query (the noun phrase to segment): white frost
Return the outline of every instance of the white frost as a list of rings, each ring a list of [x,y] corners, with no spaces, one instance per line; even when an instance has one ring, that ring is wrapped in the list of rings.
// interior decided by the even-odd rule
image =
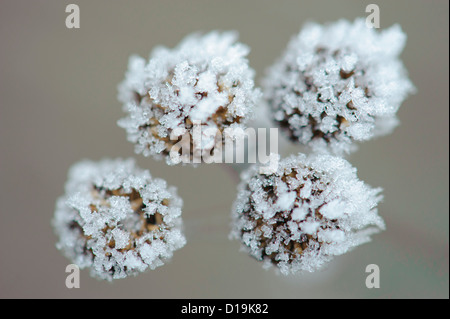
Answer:
[[[59,238],[57,246],[69,259],[81,268],[89,268],[93,277],[109,280],[121,278],[163,265],[172,255],[174,251],[184,246],[186,241],[182,231],[181,209],[183,201],[177,196],[175,188],[167,186],[164,180],[151,177],[149,171],[138,168],[133,160],[118,160],[103,160],[99,162],[85,161],[76,164],[70,169],[64,195],[58,199],[53,220],[54,229]],[[105,192],[120,189],[124,194],[137,191],[144,207],[133,207],[129,196],[107,196]],[[157,213],[161,215],[162,221],[155,230],[142,231],[143,223],[142,218],[150,218]]]
[[[292,38],[285,52],[268,71],[263,83],[265,97],[272,110],[274,121],[281,125],[292,140],[322,153],[330,152],[340,156],[356,149],[354,141],[365,141],[374,137],[390,133],[398,123],[396,113],[404,99],[415,90],[399,57],[406,41],[406,36],[397,24],[380,32],[366,27],[364,18],[359,18],[352,23],[345,20],[325,25],[310,23],[304,26],[300,33]]]
[[[249,66],[246,57],[250,50],[247,46],[237,41],[238,36],[236,32],[223,32],[213,31],[204,35],[196,33],[188,36],[174,48],[157,47],[151,54],[148,63],[143,58],[133,55],[130,59],[124,81],[120,84],[118,97],[127,116],[118,121],[118,125],[126,130],[129,141],[135,144],[135,152],[158,159],[165,156],[168,164],[173,165],[178,162],[171,159],[163,139],[174,135],[174,145],[185,129],[192,134],[192,127],[186,127],[186,119],[191,122],[200,121],[203,129],[218,127],[222,132],[231,122],[244,130],[246,121],[253,115],[253,110],[261,95],[259,89],[254,88],[254,72]],[[225,120],[217,124],[213,117],[220,107],[226,109]],[[207,143],[198,142],[194,147],[193,153],[209,147]],[[136,101],[136,92],[142,97]]]
[[[328,155],[318,155],[308,156],[300,154],[283,159],[279,164],[278,169],[274,174],[259,174],[259,168],[256,164],[241,174],[242,181],[238,187],[238,196],[233,206],[232,218],[233,220],[230,238],[241,240],[243,250],[264,263],[265,268],[274,264],[278,270],[285,274],[301,271],[313,271],[322,267],[335,256],[340,255],[361,244],[370,241],[370,235],[379,232],[385,228],[383,219],[379,216],[376,208],[381,198],[381,188],[373,188],[358,179],[355,169],[344,159]]]

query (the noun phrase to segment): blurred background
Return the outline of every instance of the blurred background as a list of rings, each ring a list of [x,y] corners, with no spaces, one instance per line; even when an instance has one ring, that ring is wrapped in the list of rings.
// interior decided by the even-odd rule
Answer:
[[[449,298],[449,178],[448,1],[271,1],[267,0],[187,1],[86,1],[46,1],[1,0],[0,8],[0,298],[350,298]],[[236,195],[236,177],[225,166],[214,164],[198,167],[172,167],[134,153],[132,144],[126,141],[125,131],[115,124],[124,115],[116,98],[117,84],[123,79],[129,55],[135,53],[145,57],[155,45],[175,46],[188,32],[216,30],[239,30],[240,40],[251,47],[250,64],[256,71],[258,84],[266,69],[284,49],[289,40],[306,21],[328,22],[366,16],[365,8],[370,3],[379,4],[382,29],[398,22],[409,37],[402,58],[419,92],[405,101],[398,114],[401,124],[392,134],[363,144],[348,160],[358,168],[358,176],[370,185],[384,188],[385,199],[379,209],[387,224],[387,231],[375,236],[372,242],[336,259],[324,272],[284,278],[262,268],[260,264],[239,250],[239,242],[228,240],[230,208]],[[134,157],[139,165],[176,186],[185,203],[183,212],[188,244],[176,253],[169,264],[137,276],[109,283],[92,279],[86,269],[81,272],[81,289],[67,289],[65,268],[70,262],[55,248],[56,238],[50,225],[57,197],[62,195],[68,169],[74,163],[85,158],[97,160],[106,157]],[[378,264],[381,272],[381,289],[367,289],[365,268],[368,264]],[[65,8],[71,2],[80,6],[80,29],[67,29]],[[299,151],[290,146],[286,153]]]

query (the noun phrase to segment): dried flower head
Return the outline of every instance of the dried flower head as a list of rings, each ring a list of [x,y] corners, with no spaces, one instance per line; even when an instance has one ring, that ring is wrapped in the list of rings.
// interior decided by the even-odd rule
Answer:
[[[376,136],[387,134],[398,124],[396,113],[404,99],[415,90],[402,63],[398,58],[405,44],[406,36],[397,24],[386,30],[379,32],[367,27],[364,19],[356,19],[354,23],[343,20],[327,25],[307,24],[297,36],[293,37],[283,55],[269,70],[263,82],[265,98],[273,111],[273,119],[288,135],[291,140],[308,146],[317,152],[330,152],[340,155],[356,149],[353,141],[364,141]]]
[[[330,261],[334,256],[341,255],[357,245],[370,241],[370,235],[384,229],[384,222],[377,212],[376,206],[381,199],[379,188],[371,188],[357,178],[356,170],[344,159],[327,155],[317,155],[310,157],[301,154],[297,156],[291,156],[281,161],[276,173],[267,175],[260,174],[257,165],[242,173],[242,181],[238,188],[238,197],[233,206],[233,224],[230,237],[241,241],[243,249],[267,267],[274,265],[284,274],[294,273],[298,271],[314,271]]]
[[[117,123],[127,131],[129,141],[135,144],[135,151],[146,156],[165,157],[168,164],[177,164],[179,157],[170,158],[170,152],[173,146],[178,144],[181,157],[181,147],[187,147],[191,150],[188,156],[199,156],[203,152],[212,150],[217,143],[222,143],[212,132],[220,132],[222,137],[223,130],[228,127],[241,128],[251,115],[255,104],[261,94],[254,86],[254,71],[249,67],[246,57],[250,49],[237,41],[237,34],[233,32],[220,33],[215,31],[204,35],[194,34],[187,37],[174,49],[159,47],[152,52],[148,64],[142,57],[131,56],[125,80],[119,85],[119,98],[127,115]],[[208,132],[199,138],[194,136],[192,127],[198,122],[203,132]]]
[[[73,166],[70,170],[65,189],[66,193],[57,201],[53,224],[56,234],[60,237],[56,247],[81,268],[90,267],[92,277],[109,280],[122,278],[142,272],[149,268],[153,269],[161,265],[172,256],[174,251],[185,245],[185,238],[181,230],[182,225],[181,214],[182,200],[177,196],[175,188],[167,186],[165,180],[152,178],[149,171],[139,169],[131,159],[129,160],[104,160],[100,162],[83,161]]]

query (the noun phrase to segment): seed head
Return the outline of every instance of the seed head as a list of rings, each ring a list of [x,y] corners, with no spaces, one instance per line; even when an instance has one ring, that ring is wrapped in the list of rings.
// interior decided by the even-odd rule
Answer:
[[[233,220],[231,238],[240,240],[244,251],[263,263],[265,267],[275,266],[283,275],[299,271],[315,271],[331,260],[334,256],[341,255],[356,246],[369,241],[371,235],[384,229],[384,222],[377,212],[376,206],[381,199],[379,188],[373,189],[358,179],[354,168],[344,159],[327,155],[319,155],[308,157],[301,155],[286,158],[280,162],[277,172],[267,175],[260,174],[257,165],[242,173],[242,181],[238,188],[238,197],[234,204],[232,216]]]
[[[398,57],[403,49],[407,37],[397,24],[381,32],[376,31],[367,27],[364,19],[358,19],[353,23],[343,20],[327,25],[307,24],[297,36],[293,37],[284,53],[270,69],[263,83],[265,97],[272,111],[273,119],[286,133],[291,140],[310,147],[317,152],[329,152],[340,155],[356,149],[354,141],[365,141],[377,136],[389,133],[398,123],[396,113],[405,98],[414,91],[414,87],[408,78],[406,70]]]
[[[190,152],[187,156],[196,156],[206,151],[211,151],[218,142],[222,144],[223,140],[217,140],[215,133],[220,132],[222,137],[223,130],[228,127],[241,128],[252,114],[254,106],[260,96],[260,91],[254,88],[254,71],[250,69],[246,57],[250,49],[237,41],[237,34],[233,32],[220,33],[216,31],[204,35],[196,34],[190,35],[173,49],[158,47],[152,52],[148,64],[142,57],[131,56],[125,79],[119,86],[119,98],[127,115],[117,123],[127,131],[129,141],[135,144],[135,152],[158,158],[165,157],[168,164],[172,165],[178,163],[178,157],[169,156],[174,144],[181,151],[181,147],[189,147]],[[193,135],[193,128],[197,122],[205,133],[200,138]]]
[[[132,160],[122,160],[105,160],[98,162],[85,161],[75,164],[70,170],[65,193],[57,202],[53,223],[55,231],[59,238],[57,246],[67,257],[81,268],[90,268],[91,275],[100,279],[112,280],[143,272],[148,268],[153,269],[164,264],[164,262],[172,257],[174,251],[184,246],[186,241],[181,229],[182,225],[181,214],[182,200],[177,196],[175,187],[167,187],[165,180],[152,178],[149,171],[139,169]]]

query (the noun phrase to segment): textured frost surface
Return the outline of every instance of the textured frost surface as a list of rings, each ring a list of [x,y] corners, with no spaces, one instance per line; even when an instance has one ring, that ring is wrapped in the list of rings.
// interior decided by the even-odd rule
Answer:
[[[331,260],[335,256],[343,254],[356,246],[369,241],[371,235],[384,229],[384,222],[378,214],[376,206],[381,199],[381,189],[368,186],[357,178],[356,171],[346,160],[328,155],[307,156],[300,154],[280,161],[277,173],[267,175],[260,174],[257,165],[242,173],[242,181],[238,188],[238,196],[234,204],[232,214],[233,222],[230,238],[240,240],[245,251],[268,267],[274,265],[284,274],[294,273],[300,271],[315,271]]]
[[[132,160],[119,160],[85,161],[76,164],[70,169],[64,195],[57,200],[53,224],[55,231],[59,238],[57,246],[67,257],[81,268],[90,267],[92,277],[109,280],[121,278],[163,265],[172,256],[174,251],[184,246],[186,241],[182,231],[181,209],[183,201],[177,196],[175,187],[168,187],[163,179],[152,178],[148,170],[140,170]]]
[[[252,114],[254,106],[261,94],[259,90],[254,88],[254,71],[248,66],[247,55],[250,49],[237,41],[237,33],[233,32],[220,33],[215,31],[204,35],[194,34],[187,37],[173,49],[158,47],[151,53],[149,61],[137,56],[131,56],[125,79],[119,86],[119,98],[127,115],[117,123],[126,130],[129,141],[135,144],[135,151],[146,156],[165,157],[168,164],[177,164],[168,156],[172,146],[181,140],[183,135],[192,133],[194,123],[201,123],[202,130],[221,131],[232,124],[242,128]],[[210,150],[215,139],[204,136],[202,141],[195,140],[191,153],[201,152],[206,149]]]
[[[364,141],[376,136],[389,133],[398,123],[396,112],[408,94],[414,92],[414,87],[408,78],[407,73],[402,63],[398,58],[405,44],[406,36],[397,24],[380,32],[366,27],[364,19],[358,19],[353,23],[343,20],[324,26],[312,23],[306,25],[298,35],[292,38],[285,52],[269,70],[263,84],[265,98],[273,110],[273,118],[287,133],[292,140],[311,147],[315,152],[331,152],[338,155],[350,152],[356,148],[353,141]]]

